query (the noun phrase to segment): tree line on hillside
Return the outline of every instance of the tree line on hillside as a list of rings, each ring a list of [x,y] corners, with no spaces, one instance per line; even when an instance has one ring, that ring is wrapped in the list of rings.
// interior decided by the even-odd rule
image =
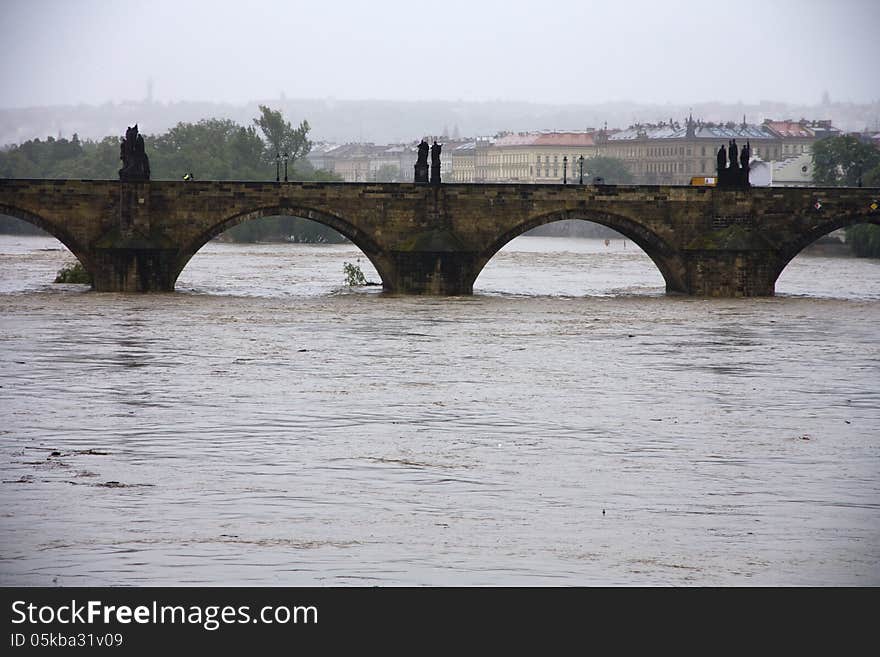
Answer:
[[[275,180],[277,154],[287,153],[288,176],[295,180],[322,181],[341,181],[340,177],[328,171],[314,169],[305,158],[312,146],[308,136],[311,127],[305,119],[295,128],[279,111],[260,105],[260,113],[251,126],[242,126],[229,119],[204,119],[194,123],[182,122],[160,135],[144,135],[153,180],[181,180],[187,173],[197,180]],[[80,140],[75,133],[71,139],[49,137],[44,140],[34,139],[0,152],[0,178],[81,179],[117,179],[120,165],[119,137],[106,137],[98,141]],[[240,224],[224,234],[224,238],[239,241],[288,240],[302,242],[341,242],[345,239],[329,227],[296,217],[268,217]],[[39,229],[10,218],[0,217],[0,232],[39,233]]]

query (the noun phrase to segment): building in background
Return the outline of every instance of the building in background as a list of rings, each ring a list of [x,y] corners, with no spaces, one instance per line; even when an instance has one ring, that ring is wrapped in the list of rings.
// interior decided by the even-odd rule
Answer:
[[[446,158],[450,158],[451,174],[445,178],[448,181],[458,183],[472,183],[475,179],[475,162],[476,140],[468,140],[458,145],[446,154]]]
[[[607,157],[622,160],[637,184],[689,185],[693,178],[715,176],[717,151],[734,139],[740,148],[749,143],[753,161],[765,163],[773,184],[808,185],[812,179],[811,146],[819,139],[841,133],[827,121],[766,120],[761,124],[704,122],[689,116],[684,122],[671,120],[653,124],[635,124],[623,130],[604,129],[579,131],[504,132],[488,137],[452,140],[446,137],[436,138],[443,145],[441,178],[447,183],[544,183],[579,182],[580,158]],[[314,167],[334,172],[348,182],[411,182],[418,143],[414,143],[382,146],[372,144],[316,145],[307,157]],[[589,171],[585,169],[585,181],[589,180]]]
[[[811,186],[813,182],[813,164],[811,152],[803,152],[782,160],[770,163],[772,167],[772,176],[771,185],[779,187],[796,187]]]
[[[638,124],[609,135],[600,148],[602,155],[624,160],[637,183],[653,184],[687,185],[693,177],[716,175],[716,154],[721,146],[727,146],[730,140],[736,140],[738,147],[750,144],[753,156],[769,159],[778,158],[779,138],[767,128],[744,123],[738,124],[731,122],[723,125],[696,121],[690,116],[683,125],[672,120],[655,124]]]
[[[353,143],[343,145],[320,143],[314,145],[306,158],[314,168],[329,171],[338,175],[346,182],[406,182],[412,180],[412,167],[416,158],[415,145],[402,144],[390,145],[377,145],[370,143]]]
[[[597,154],[594,131],[573,132],[502,133],[491,139],[485,138],[477,142],[482,146],[476,169],[476,182],[502,182],[561,183],[566,175],[569,181],[575,180],[579,158],[589,159]]]

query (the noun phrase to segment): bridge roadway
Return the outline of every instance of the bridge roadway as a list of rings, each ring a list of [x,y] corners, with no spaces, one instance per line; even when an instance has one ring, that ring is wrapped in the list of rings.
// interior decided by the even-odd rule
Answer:
[[[33,223],[62,241],[93,275],[95,290],[121,292],[172,291],[178,276],[192,256],[211,239],[237,224],[264,216],[285,215],[309,218],[335,229],[357,245],[375,266],[387,291],[406,294],[470,294],[479,272],[500,248],[525,231],[560,219],[584,219],[608,226],[638,244],[662,272],[668,293],[723,297],[773,295],[777,278],[789,261],[812,242],[833,230],[862,222],[880,224],[880,188],[756,188],[738,191],[707,187],[510,184],[456,184],[360,183],[175,181],[125,182],[118,181],[1,179],[0,184],[0,213]]]

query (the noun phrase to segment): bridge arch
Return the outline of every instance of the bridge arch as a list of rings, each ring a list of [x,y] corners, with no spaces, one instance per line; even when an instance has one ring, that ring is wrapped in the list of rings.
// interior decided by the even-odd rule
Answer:
[[[842,214],[820,224],[801,234],[797,239],[786,244],[780,253],[776,269],[773,273],[773,280],[774,284],[791,261],[805,249],[821,238],[839,229],[865,223],[872,224],[880,226],[880,214],[867,215],[861,214]]]
[[[0,215],[4,215],[24,221],[43,230],[59,241],[67,248],[89,273],[93,274],[93,264],[88,252],[68,231],[42,216],[19,207],[0,203]]]
[[[344,219],[326,211],[303,206],[293,206],[267,205],[239,212],[227,217],[212,225],[181,249],[174,275],[175,281],[192,257],[207,243],[224,232],[245,222],[265,217],[278,216],[290,216],[308,219],[334,229],[359,248],[373,265],[386,287],[390,279],[391,265],[383,255],[382,251],[369,235]]]
[[[684,262],[678,254],[666,241],[645,225],[621,215],[597,211],[575,210],[558,210],[533,216],[504,233],[487,248],[478,255],[475,265],[474,282],[492,257],[504,246],[515,238],[532,229],[561,220],[582,220],[599,224],[617,231],[640,247],[650,258],[663,276],[668,293],[686,293],[685,281],[686,271]]]

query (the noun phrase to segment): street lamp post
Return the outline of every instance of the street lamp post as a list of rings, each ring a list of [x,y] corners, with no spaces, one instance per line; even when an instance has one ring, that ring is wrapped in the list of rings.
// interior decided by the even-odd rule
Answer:
[[[580,175],[579,184],[583,186],[583,172],[584,158],[582,154],[578,159]]]
[[[567,184],[567,156],[563,156],[563,184]]]
[[[288,153],[284,152],[282,158],[283,156],[284,166],[284,181],[288,183]]]
[[[280,162],[281,160],[280,155],[277,151],[276,154],[276,159],[275,157],[276,165],[276,182],[280,182]]]

